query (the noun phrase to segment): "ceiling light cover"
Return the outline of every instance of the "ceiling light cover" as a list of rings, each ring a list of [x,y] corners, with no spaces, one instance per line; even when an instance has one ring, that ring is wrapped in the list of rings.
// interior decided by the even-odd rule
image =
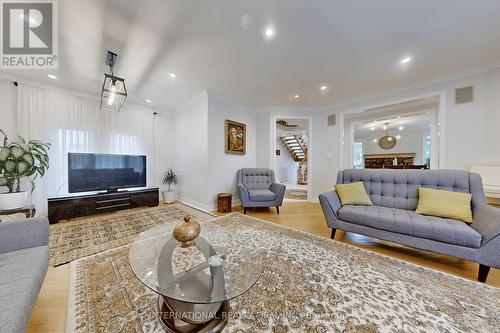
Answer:
[[[52,79],[57,79],[57,76],[53,75],[54,74],[49,74],[48,77]]]
[[[400,63],[404,65],[404,64],[408,64],[413,61],[412,57],[408,56],[404,57],[403,57],[400,62]]]
[[[270,40],[274,38],[276,34],[276,31],[274,27],[270,26],[269,26],[265,28],[263,34],[265,39]]]
[[[173,79],[177,78],[176,77],[176,74],[174,73],[169,73],[169,76]]]

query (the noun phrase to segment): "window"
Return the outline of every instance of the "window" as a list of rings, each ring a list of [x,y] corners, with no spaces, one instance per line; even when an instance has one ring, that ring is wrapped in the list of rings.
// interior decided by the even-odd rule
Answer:
[[[424,164],[428,170],[430,168],[431,148],[431,137],[429,133],[424,133],[424,156],[423,160]]]
[[[356,169],[360,169],[364,168],[363,155],[363,143],[361,142],[354,142],[353,145],[353,167]]]

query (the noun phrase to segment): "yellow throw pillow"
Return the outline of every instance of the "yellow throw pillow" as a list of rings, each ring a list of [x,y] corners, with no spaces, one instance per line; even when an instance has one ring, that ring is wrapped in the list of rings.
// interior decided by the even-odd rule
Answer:
[[[472,223],[473,221],[471,206],[472,195],[468,193],[455,192],[425,188],[419,188],[419,199],[416,211],[417,214],[428,215],[459,220],[468,223]]]
[[[356,183],[344,184],[339,184],[335,185],[335,189],[337,192],[340,199],[342,205],[366,205],[371,206],[373,205],[368,195],[362,182],[354,182]]]

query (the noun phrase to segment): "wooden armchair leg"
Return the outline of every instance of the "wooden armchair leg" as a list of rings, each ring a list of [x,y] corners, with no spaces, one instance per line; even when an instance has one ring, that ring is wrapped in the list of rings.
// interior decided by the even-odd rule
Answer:
[[[479,266],[478,277],[478,281],[483,282],[483,283],[486,282],[487,278],[490,268],[489,266],[484,265],[480,264]]]
[[[277,214],[281,213],[279,211],[279,206],[276,206]]]
[[[335,238],[336,230],[337,229],[332,228],[331,235],[331,239],[334,239]]]
[[[247,208],[245,206],[244,208],[244,214],[248,213],[247,212]]]

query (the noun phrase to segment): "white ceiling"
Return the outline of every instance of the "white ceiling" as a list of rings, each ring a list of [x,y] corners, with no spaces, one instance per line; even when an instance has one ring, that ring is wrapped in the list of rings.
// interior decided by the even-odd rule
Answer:
[[[500,58],[500,0],[428,0],[410,1],[390,0],[368,1],[322,0],[252,0],[174,0],[60,0],[59,19],[60,42],[58,80],[47,79],[47,71],[2,71],[18,79],[53,84],[98,95],[102,84],[106,51],[111,50],[119,54],[115,75],[125,77],[129,93],[129,101],[146,105],[144,99],[151,99],[154,107],[171,110],[205,89],[255,109],[271,105],[320,107],[382,91],[401,87],[489,65],[494,65]],[[269,23],[275,26],[277,33],[271,42],[262,38],[262,31]],[[407,66],[400,66],[399,59],[410,54],[414,60]],[[324,94],[320,92],[319,85],[330,86]],[[174,81],[168,76],[171,71],[178,75]]]

